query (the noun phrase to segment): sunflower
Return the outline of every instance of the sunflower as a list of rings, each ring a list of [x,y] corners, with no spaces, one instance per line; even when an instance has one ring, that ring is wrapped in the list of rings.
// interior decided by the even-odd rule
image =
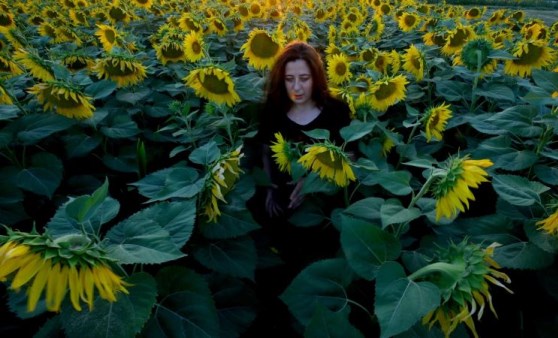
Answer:
[[[45,304],[48,311],[59,312],[63,301],[68,293],[73,308],[78,311],[82,310],[81,301],[85,302],[91,312],[95,299],[95,289],[101,298],[110,302],[117,302],[117,296],[120,292],[128,294],[127,288],[129,284],[123,281],[121,277],[114,273],[111,267],[112,263],[101,250],[91,244],[89,240],[73,237],[70,242],[53,241],[44,235],[25,234],[11,232],[9,238],[0,248],[0,281],[11,280],[10,288],[18,292],[25,287],[27,298],[27,312],[34,312],[44,291]]]
[[[481,9],[477,7],[473,7],[465,11],[464,16],[465,18],[469,20],[478,19],[483,15],[484,11]]]
[[[349,80],[353,76],[350,70],[350,64],[346,55],[344,54],[334,54],[327,57],[327,72],[329,79],[333,84],[338,85]]]
[[[552,214],[544,219],[541,220],[536,222],[536,226],[537,224],[539,230],[542,230],[548,234],[553,236],[558,234],[558,209],[556,209]]]
[[[382,3],[378,8],[378,12],[382,15],[389,15],[392,11],[393,10],[392,6],[388,3]]]
[[[263,13],[264,12],[262,7],[258,1],[253,1],[249,4],[248,8],[248,12],[249,10],[250,17],[255,18],[261,17]]]
[[[414,76],[417,81],[421,81],[424,77],[425,63],[425,58],[422,52],[413,44],[408,48],[403,56],[404,63],[403,64],[403,69],[410,73],[414,75]]]
[[[469,187],[477,188],[480,183],[489,181],[487,180],[488,173],[482,168],[488,168],[494,164],[488,159],[478,160],[474,160],[467,158],[451,157],[446,163],[445,174],[437,179],[433,189],[436,200],[436,220],[438,220],[443,216],[450,219],[457,215],[458,211],[464,212],[469,206],[469,200],[476,200]]]
[[[468,69],[475,72],[480,71],[481,75],[490,74],[497,68],[497,60],[488,56],[496,49],[494,44],[488,39],[484,37],[478,37],[467,42],[459,53],[454,59],[453,64],[456,65],[463,65]]]
[[[171,41],[166,41],[154,46],[156,53],[157,58],[164,66],[169,62],[178,62],[185,61],[188,59],[186,55],[184,43],[178,43]]]
[[[546,26],[542,23],[538,23],[536,22],[531,24],[527,24],[522,27],[520,32],[523,36],[524,40],[537,40],[542,39],[542,40],[546,39],[548,34],[548,30]]]
[[[228,31],[227,27],[225,23],[222,19],[216,17],[212,17],[209,21],[207,31],[209,33],[214,33],[218,35],[219,36],[224,36],[227,32]]]
[[[0,105],[4,104],[5,105],[9,105],[13,104],[13,102],[10,96],[4,88],[0,84]]]
[[[70,84],[58,81],[48,81],[48,82],[36,84],[27,91],[30,93],[36,95],[38,100],[43,106],[45,110],[53,109],[59,114],[69,118],[82,119],[86,119],[93,116],[94,107],[91,102],[91,98],[83,94],[81,90]]]
[[[305,169],[310,170],[318,174],[320,178],[324,178],[340,187],[345,187],[352,181],[357,180],[351,167],[348,155],[339,147],[333,144],[327,142],[325,143],[317,143],[307,147],[305,150],[306,154],[300,157],[298,161]]]
[[[198,20],[190,13],[184,13],[184,15],[183,13],[178,21],[179,25],[179,27],[182,29],[186,31],[190,31],[201,32],[202,30],[202,26]]]
[[[28,69],[32,76],[38,79],[43,81],[47,81],[54,80],[54,72],[48,62],[44,60],[38,55],[36,53],[27,51],[21,49],[14,53],[14,59]]]
[[[400,29],[404,32],[410,32],[412,31],[419,25],[420,21],[420,17],[417,15],[413,13],[404,12],[398,19],[398,25]]]
[[[292,168],[291,163],[296,155],[292,145],[289,141],[285,140],[281,134],[282,133],[275,133],[276,142],[273,142],[270,148],[273,153],[272,157],[273,157],[281,172],[291,174]]]
[[[553,63],[556,57],[555,51],[551,48],[547,46],[545,41],[541,40],[535,40],[531,41],[519,41],[514,48],[513,55],[517,59],[506,60],[504,67],[504,73],[512,76],[517,75],[524,77],[531,75],[532,69],[538,69],[549,66]]]
[[[485,248],[465,240],[457,244],[451,243],[445,248],[439,248],[435,253],[434,261],[408,276],[412,280],[424,280],[435,284],[441,290],[442,302],[438,307],[425,315],[422,319],[422,323],[430,328],[437,323],[445,337],[449,337],[459,324],[465,323],[472,332],[474,337],[478,337],[474,321],[475,316],[479,322],[484,314],[484,310],[487,304],[492,313],[496,315],[489,286],[494,285],[502,288],[513,295],[513,292],[502,283],[511,283],[511,279],[504,273],[498,270],[500,266],[493,258],[495,248],[501,244],[493,243]]]
[[[1,12],[0,15],[0,33],[6,32],[16,28],[16,25],[13,14],[9,12]]]
[[[383,22],[382,18],[378,15],[374,15],[372,19],[370,20],[366,26],[365,30],[366,36],[369,41],[379,41],[381,38],[385,28],[385,24]]]
[[[139,8],[149,9],[151,8],[153,4],[153,0],[132,0],[131,3],[136,6],[141,7]]]
[[[201,60],[205,56],[203,34],[195,31],[191,31],[190,33],[185,36],[184,43],[185,53],[187,60],[191,62],[195,62]]]
[[[203,213],[207,218],[208,222],[216,222],[221,214],[219,207],[219,201],[226,203],[225,195],[231,191],[242,172],[240,168],[240,160],[243,156],[241,145],[238,148],[222,156],[216,161],[209,166],[208,175],[202,194],[201,200]]]
[[[74,53],[66,56],[62,59],[62,64],[66,65],[67,68],[72,71],[77,71],[85,69],[92,69],[95,64],[94,60],[90,56],[79,53]]]
[[[78,35],[77,31],[74,29],[70,27],[65,26],[61,26],[55,29],[56,37],[53,41],[53,42],[58,44],[68,42],[73,42],[75,45],[80,46],[82,45],[82,41]]]
[[[183,79],[187,85],[194,89],[197,95],[218,104],[225,104],[228,106],[232,106],[240,101],[240,98],[234,89],[235,85],[231,77],[228,72],[214,66],[209,66],[196,69],[190,72],[188,76]]]
[[[446,127],[447,122],[452,116],[452,112],[449,104],[440,104],[440,105],[428,108],[425,113],[422,121],[424,125],[427,142],[430,142],[433,138],[436,140],[441,141],[443,137],[442,134]]]
[[[132,19],[131,15],[122,3],[118,0],[114,0],[112,4],[105,9],[106,16],[109,21],[114,25],[121,23],[128,24]]]
[[[14,62],[10,59],[6,57],[7,58],[3,57],[0,53],[0,76],[5,76],[6,72],[11,77],[19,75],[23,73],[22,69]]]
[[[247,4],[243,3],[239,3],[236,8],[237,13],[243,18],[245,19],[249,19],[251,14]]]
[[[503,22],[505,18],[505,11],[504,9],[500,9],[494,11],[487,21],[488,24],[490,25],[494,25],[499,24]]]
[[[369,94],[372,87],[372,79],[366,75],[362,74],[355,79],[354,83],[351,87],[352,91],[356,94],[356,100],[354,100],[354,104],[355,108],[367,105],[371,105],[370,98]]]
[[[273,35],[262,29],[255,28],[251,31],[246,42],[241,46],[241,51],[244,51],[244,58],[248,59],[248,63],[257,70],[270,69],[273,65],[277,57],[280,53],[283,47],[283,43],[278,35]]]
[[[459,26],[455,29],[450,31],[447,36],[446,41],[441,50],[442,54],[449,56],[454,54],[460,51],[467,41],[476,37],[474,30],[468,26]]]
[[[360,59],[358,60],[364,62],[367,64],[372,63],[377,55],[378,51],[377,49],[373,47],[369,47],[364,49],[360,51],[358,59]]]
[[[39,35],[43,36],[44,37],[48,37],[54,40],[57,36],[55,27],[50,23],[46,21],[39,25],[38,30]]]
[[[406,85],[409,83],[405,76],[401,75],[396,75],[398,76],[386,77],[375,82],[371,89],[370,101],[374,109],[381,112],[386,111],[391,106],[399,101],[404,99],[406,95]]]
[[[98,29],[95,33],[102,45],[104,50],[109,53],[115,46],[118,46],[118,38],[120,37],[120,33],[114,27],[107,25],[101,24],[97,24]]]
[[[448,33],[449,32],[439,32],[435,31],[433,32],[427,32],[427,33],[423,35],[423,41],[425,45],[430,46],[435,46],[442,47],[447,43]]]
[[[69,16],[72,21],[74,25],[84,26],[85,27],[89,27],[88,19],[88,15],[85,11],[81,10],[75,10],[73,9],[69,11]]]
[[[99,78],[109,79],[117,83],[118,87],[124,87],[137,84],[143,81],[146,77],[146,68],[131,55],[116,54],[112,54],[104,58],[97,60],[94,70]]]
[[[390,54],[385,51],[378,51],[374,60],[370,65],[372,69],[380,73],[385,74],[387,73],[388,69],[388,67],[391,62],[390,58],[391,58]]]
[[[401,67],[401,56],[398,52],[397,50],[393,49],[388,53],[389,57],[389,62],[387,65],[387,73],[393,75],[394,75],[399,72],[399,71]]]

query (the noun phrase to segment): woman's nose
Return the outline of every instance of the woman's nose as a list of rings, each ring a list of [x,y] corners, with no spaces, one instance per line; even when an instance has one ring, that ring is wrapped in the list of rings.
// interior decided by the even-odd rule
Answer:
[[[300,88],[301,86],[300,80],[296,79],[295,79],[293,83],[293,88],[296,89]]]

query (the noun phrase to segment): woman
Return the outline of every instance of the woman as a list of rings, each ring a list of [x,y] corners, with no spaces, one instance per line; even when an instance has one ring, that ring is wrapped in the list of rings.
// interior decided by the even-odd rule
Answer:
[[[318,129],[325,129],[330,131],[330,139],[339,146],[343,141],[339,133],[340,129],[350,123],[350,110],[347,104],[332,97],[329,92],[324,68],[319,54],[313,47],[306,43],[298,41],[293,41],[286,46],[271,70],[268,81],[266,102],[260,120],[260,134],[264,143],[263,156],[263,165],[272,182],[272,187],[268,189],[266,199],[266,210],[269,216],[278,216],[289,212],[301,204],[303,199],[300,193],[302,186],[303,180],[293,183],[288,175],[280,172],[271,157],[270,144],[275,140],[274,136],[278,131],[286,140],[294,142],[311,143],[312,139],[303,132]]]

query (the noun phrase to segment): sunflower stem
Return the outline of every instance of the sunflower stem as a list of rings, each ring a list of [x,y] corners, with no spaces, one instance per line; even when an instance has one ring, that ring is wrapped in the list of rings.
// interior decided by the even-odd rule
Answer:
[[[425,183],[421,188],[417,195],[414,196],[410,202],[407,208],[409,208],[413,207],[416,203],[428,190],[430,186],[434,180],[437,176],[436,176],[431,173],[429,177]]]
[[[475,108],[477,97],[475,93],[478,83],[480,76],[481,67],[482,59],[482,55],[481,51],[477,50],[475,52],[477,56],[477,67],[475,75],[473,82],[471,96],[471,102],[469,108],[469,112],[472,113],[475,109]]]
[[[428,265],[416,271],[407,277],[410,280],[415,280],[434,272],[439,272],[443,274],[446,274],[451,277],[455,276],[456,273],[460,273],[464,271],[463,267],[458,265],[444,262],[437,262]]]

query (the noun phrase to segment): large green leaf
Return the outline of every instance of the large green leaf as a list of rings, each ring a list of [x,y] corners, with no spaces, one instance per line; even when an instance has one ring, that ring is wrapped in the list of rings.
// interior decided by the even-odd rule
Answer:
[[[253,281],[257,260],[256,248],[253,240],[247,236],[243,237],[209,242],[196,247],[193,253],[194,257],[204,266],[216,271],[236,277],[247,278]]]
[[[474,91],[476,95],[493,99],[497,101],[504,101],[515,102],[515,95],[511,88],[507,86],[500,84],[493,83],[481,89],[478,89]]]
[[[19,187],[24,190],[30,191],[36,194],[51,198],[55,191],[61,183],[63,171],[63,163],[58,157],[53,154],[46,152],[42,152],[34,155],[31,159],[31,165],[28,167],[21,170],[18,174],[16,179]]]
[[[509,244],[499,247],[495,250],[493,258],[497,262],[504,268],[521,269],[527,269],[538,270],[550,266],[554,260],[554,255],[548,252],[543,250],[531,242],[518,242]]]
[[[535,166],[534,167],[534,172],[537,178],[538,178],[543,182],[550,185],[558,185],[558,168],[556,168],[544,165],[537,165]]]
[[[402,267],[397,262],[386,262],[378,271],[376,284],[375,311],[381,330],[380,338],[389,337],[407,331],[426,314],[437,307],[440,303],[440,291],[435,285],[429,282],[415,282],[408,279]]]
[[[170,205],[166,204],[154,205],[135,214],[111,228],[106,234],[104,244],[105,249],[111,257],[116,259],[123,264],[158,264],[183,257],[185,255],[179,250],[191,234],[193,226],[193,216],[191,210],[180,210],[180,206],[191,206],[191,203]],[[173,239],[174,234],[178,237],[179,241]]]
[[[346,307],[338,311],[332,311],[320,304],[318,304],[317,308],[308,325],[304,333],[304,338],[321,338],[325,337],[334,338],[364,338],[364,335],[349,322],[350,307]]]
[[[354,119],[349,126],[346,126],[341,129],[340,132],[341,137],[347,142],[351,142],[359,139],[371,133],[375,126],[376,122],[363,122],[357,119]]]
[[[100,80],[93,83],[85,88],[85,94],[89,96],[94,99],[101,99],[106,97],[112,94],[116,90],[117,86],[115,82],[108,80]]]
[[[316,204],[310,201],[306,202],[306,200],[299,208],[298,207],[290,218],[289,216],[289,222],[294,225],[301,227],[309,227],[318,225],[322,223],[326,217],[323,210]]]
[[[172,198],[192,198],[201,191],[206,179],[200,179],[197,171],[192,168],[186,167],[178,167],[167,168],[157,171],[148,175],[142,179],[130,185],[138,187],[139,193],[150,199],[149,202],[160,201]]]
[[[140,332],[149,318],[151,311],[156,302],[157,291],[154,278],[150,275],[146,273],[137,273],[127,279],[129,294],[119,293],[116,302],[112,303],[98,297],[94,303],[92,311],[85,309],[80,312],[73,310],[70,304],[66,303],[61,312],[62,324],[68,338],[113,338],[115,337],[124,338],[128,337],[133,338]]]
[[[317,310],[321,306],[325,307],[333,311],[338,311],[348,305],[347,288],[353,279],[353,274],[345,259],[337,258],[315,262],[308,266],[298,274],[284,292],[280,295],[280,299],[287,305],[290,311],[301,324],[308,325]]]
[[[126,90],[128,89],[119,90],[116,95],[116,99],[119,101],[125,102],[135,106],[138,102],[148,97],[152,92],[151,88],[145,87],[139,87],[139,91],[137,88]]]
[[[526,234],[530,242],[534,244],[543,250],[550,253],[554,254],[558,254],[558,237],[547,233],[547,232],[537,228],[539,227],[533,222],[527,222],[523,227]]]
[[[74,135],[69,135],[64,138],[65,147],[68,157],[72,158],[81,157],[89,154],[93,150],[101,144],[102,140],[99,135],[90,136],[81,134],[72,134]]]
[[[219,337],[220,327],[217,311],[209,288],[205,280],[198,274],[183,267],[165,267],[156,276],[162,301],[157,306],[152,318],[143,333],[143,337],[154,338],[180,337],[199,338]]]
[[[346,216],[342,216],[341,241],[341,245],[350,266],[358,275],[365,279],[370,280],[374,279],[380,266],[387,261],[396,259],[401,254],[401,244],[399,240],[389,233],[384,231],[378,226],[368,222],[351,218]]]
[[[343,214],[354,216],[366,220],[370,221],[381,220],[381,206],[385,203],[384,199],[377,197],[368,197],[357,201],[350,205],[344,210],[343,209]]]
[[[527,137],[536,137],[542,133],[542,127],[533,125],[533,121],[539,113],[538,107],[531,105],[521,105],[519,106],[514,106],[506,109],[501,112],[494,114],[487,119],[486,120],[487,123],[492,124],[501,129],[506,131],[506,132],[516,136]]]
[[[194,163],[204,165],[208,165],[218,159],[220,155],[220,151],[215,141],[211,141],[193,150],[190,154],[188,158]]]
[[[492,178],[492,183],[495,190],[500,197],[513,205],[520,206],[528,206],[540,201],[540,195],[550,189],[541,183],[535,181],[531,181],[524,177],[511,175],[494,175]]]
[[[495,136],[480,143],[473,153],[474,158],[490,158],[494,163],[493,169],[500,168],[509,171],[517,171],[529,168],[538,160],[538,156],[533,152],[529,150],[517,150],[512,147],[512,141],[510,136],[506,135]]]
[[[199,228],[204,237],[211,239],[221,239],[232,238],[245,235],[251,231],[258,229],[261,226],[254,220],[250,211],[245,208],[240,208],[234,205],[225,204],[220,206],[221,215],[216,223],[207,223],[201,224]]]
[[[462,100],[471,96],[471,88],[468,84],[461,82],[449,80],[444,80],[436,82],[436,94],[441,97],[448,101],[453,102]]]
[[[213,296],[218,313],[220,325],[220,337],[227,337],[233,338],[240,337],[242,333],[246,331],[257,315],[256,306],[257,300],[255,292],[239,279],[219,274],[212,274],[208,281],[213,292]]]
[[[421,216],[421,211],[417,208],[413,207],[408,209],[402,206],[400,201],[396,199],[390,199],[385,202],[381,207],[380,211],[381,215],[382,227],[384,229],[388,226],[394,224],[400,224],[404,223],[409,222]]]
[[[401,196],[410,194],[412,192],[412,188],[410,186],[411,174],[407,171],[395,171],[381,170],[383,171],[378,171],[366,176],[365,178],[361,180],[361,183],[365,185],[374,185],[378,184],[388,191],[396,195]]]
[[[552,93],[558,90],[558,73],[539,69],[534,69],[532,73],[532,77],[536,85],[541,88],[545,89],[548,93]]]
[[[87,235],[97,236],[102,225],[112,220],[118,213],[120,206],[118,201],[108,196],[108,179],[103,184],[90,195],[84,195],[71,199],[58,208],[54,216],[45,227],[51,235],[58,237],[70,234],[81,234],[84,230]]]
[[[31,114],[23,116],[12,126],[15,127],[16,139],[24,145],[30,145],[35,144],[53,134],[67,129],[76,123],[75,120],[69,119],[57,114],[46,114]]]
[[[111,119],[109,119],[108,124],[100,129],[103,134],[109,138],[117,139],[128,138],[132,137],[140,133],[137,123],[132,120],[130,116],[121,114],[115,116]]]

